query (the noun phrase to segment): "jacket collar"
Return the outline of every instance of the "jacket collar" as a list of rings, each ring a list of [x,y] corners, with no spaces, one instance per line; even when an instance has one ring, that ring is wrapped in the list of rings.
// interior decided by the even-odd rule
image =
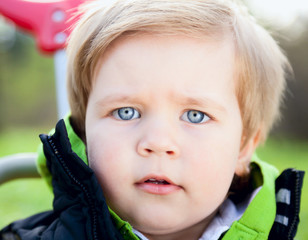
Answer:
[[[268,239],[268,236],[275,219],[276,213],[275,186],[275,180],[278,175],[278,170],[272,166],[266,163],[261,161],[255,154],[251,165],[252,169],[251,174],[253,181],[256,185],[262,185],[260,190],[249,205],[240,220],[234,222],[231,227],[226,233],[222,239],[224,240],[231,239],[243,239],[247,240],[260,239]]]

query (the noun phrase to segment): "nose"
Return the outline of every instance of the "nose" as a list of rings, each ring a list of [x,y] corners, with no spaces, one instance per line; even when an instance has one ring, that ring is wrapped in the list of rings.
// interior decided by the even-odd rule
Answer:
[[[148,157],[152,155],[156,155],[160,157],[167,157],[171,159],[177,158],[180,154],[180,150],[178,145],[176,141],[176,134],[173,127],[169,126],[166,124],[156,124],[155,126],[153,125],[146,127],[137,145],[137,150],[138,154],[144,157]]]

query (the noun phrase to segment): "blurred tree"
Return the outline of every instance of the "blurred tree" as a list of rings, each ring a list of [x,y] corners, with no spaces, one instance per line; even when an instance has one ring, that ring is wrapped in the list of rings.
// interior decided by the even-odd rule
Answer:
[[[275,134],[282,133],[308,139],[308,21],[301,19],[300,22],[296,22],[291,26],[289,32],[297,24],[303,25],[303,30],[298,38],[292,40],[282,39],[281,42],[283,49],[285,49],[288,57],[292,65],[294,71],[294,75],[295,79],[288,82],[288,91],[286,104],[283,110],[283,116],[282,122],[280,127],[276,129]]]
[[[55,93],[53,65],[52,56],[41,56],[35,47],[34,41],[27,35],[17,32],[15,42],[8,48],[2,47],[0,51],[0,84],[1,88],[0,93],[0,112],[1,116],[0,125],[0,129],[5,127],[18,125],[43,126],[52,122],[54,123],[57,119]]]

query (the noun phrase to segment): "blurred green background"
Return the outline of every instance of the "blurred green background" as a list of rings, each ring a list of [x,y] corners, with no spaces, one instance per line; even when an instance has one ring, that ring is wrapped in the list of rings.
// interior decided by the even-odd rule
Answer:
[[[35,152],[39,142],[38,134],[48,132],[57,122],[56,98],[53,60],[52,56],[41,55],[36,48],[34,40],[28,35],[17,31],[0,17],[0,157],[15,153],[26,152]],[[308,171],[308,13],[307,16],[298,15],[290,22],[282,26],[263,17],[259,19],[268,29],[279,28],[272,33],[285,51],[294,69],[295,79],[289,79],[288,86],[287,100],[282,110],[282,121],[275,128],[266,144],[258,149],[258,155],[263,159],[275,165],[280,170],[290,167]],[[16,180],[0,185],[0,229],[11,221],[26,217],[44,210],[51,209],[52,201],[52,194],[41,179],[29,179],[25,180]],[[300,216],[301,220],[296,238],[302,240],[308,239],[308,194],[308,175],[304,182]],[[258,12],[251,9],[254,14]]]

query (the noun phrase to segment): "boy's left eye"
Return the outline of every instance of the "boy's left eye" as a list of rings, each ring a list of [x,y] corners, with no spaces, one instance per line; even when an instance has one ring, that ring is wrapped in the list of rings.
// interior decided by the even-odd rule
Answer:
[[[188,110],[190,111],[186,111],[181,117],[182,120],[192,123],[196,124],[203,123],[209,120],[211,118],[204,113],[200,111],[194,110]]]

